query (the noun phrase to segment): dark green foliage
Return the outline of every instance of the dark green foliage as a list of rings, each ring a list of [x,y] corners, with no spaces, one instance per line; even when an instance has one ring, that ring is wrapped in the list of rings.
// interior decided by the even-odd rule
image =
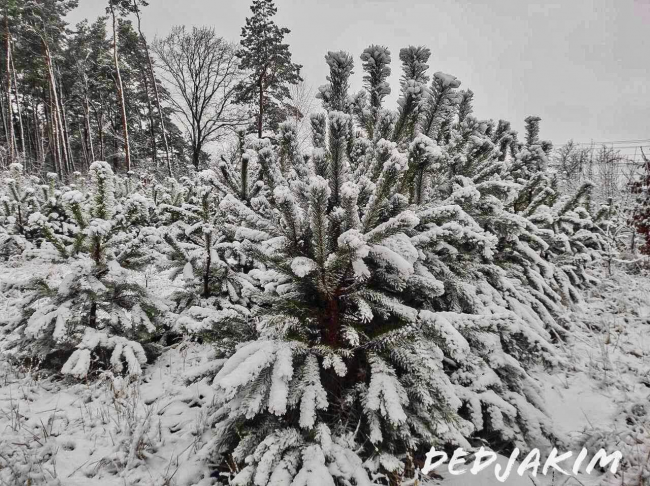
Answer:
[[[272,19],[278,11],[273,0],[253,0],[251,7],[252,15],[247,18],[241,34],[241,49],[236,53],[240,60],[240,68],[248,73],[248,77],[237,86],[237,98],[238,102],[256,107],[256,118],[255,129],[261,139],[264,128],[274,130],[289,115],[286,103],[290,96],[288,86],[303,81],[299,74],[301,66],[292,62],[288,44],[284,43],[284,38],[291,30],[278,27]]]

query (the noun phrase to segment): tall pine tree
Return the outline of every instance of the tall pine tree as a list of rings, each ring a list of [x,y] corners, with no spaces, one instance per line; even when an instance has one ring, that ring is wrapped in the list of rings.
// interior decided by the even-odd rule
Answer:
[[[455,77],[437,71],[430,77],[432,89],[426,89],[428,49],[411,47],[399,51],[404,70],[401,96],[397,112],[380,107],[381,75],[367,82],[364,96],[348,96],[353,57],[342,51],[328,53],[329,83],[319,90],[325,111],[311,116],[314,150],[304,155],[296,149],[295,133],[281,126],[276,145],[265,139],[245,144],[240,164],[246,181],[251,167],[260,167],[255,197],[242,197],[235,167],[224,162],[222,178],[210,184],[226,196],[220,200],[221,227],[252,265],[242,266],[241,278],[256,282],[250,308],[233,320],[233,308],[185,313],[182,324],[189,330],[220,332],[215,342],[219,353],[210,371],[218,394],[210,419],[215,434],[202,451],[227,474],[238,466],[230,484],[241,486],[377,484],[395,486],[419,481],[418,470],[430,445],[471,447],[472,442],[524,449],[559,440],[552,423],[542,412],[540,391],[527,370],[537,362],[551,366],[559,361],[552,343],[571,330],[563,304],[580,300],[578,288],[589,281],[582,261],[599,250],[587,210],[580,208],[588,194],[587,189],[569,198],[556,198],[551,178],[546,192],[529,194],[528,179],[545,170],[536,135],[505,162],[500,159],[502,145],[516,140],[508,128],[493,142],[489,124],[473,117],[471,97]],[[386,73],[388,53],[373,46],[364,52],[373,54]],[[233,349],[231,335],[243,336],[246,322],[254,334]],[[548,213],[556,224],[540,221],[539,227],[532,218]],[[378,109],[371,138],[366,122]],[[375,67],[364,55],[364,70],[369,76]]]
[[[240,103],[256,105],[256,125],[258,137],[262,138],[263,128],[276,129],[279,123],[286,119],[288,108],[285,102],[290,96],[289,85],[303,81],[299,74],[301,66],[292,62],[288,44],[283,42],[286,34],[290,33],[290,29],[278,27],[273,20],[273,16],[278,12],[273,0],[254,0],[251,7],[253,15],[246,19],[246,24],[242,29],[242,47],[236,54],[241,60],[240,69],[251,71],[251,75],[242,81],[237,88],[237,99]]]

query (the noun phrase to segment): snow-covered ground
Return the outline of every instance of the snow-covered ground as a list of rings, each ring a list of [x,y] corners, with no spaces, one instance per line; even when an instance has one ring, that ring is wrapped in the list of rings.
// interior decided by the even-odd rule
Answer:
[[[81,383],[41,377],[33,370],[12,368],[0,355],[0,484],[121,485],[129,484],[166,485],[212,484],[209,467],[201,457],[200,448],[211,435],[206,419],[214,391],[207,383],[187,384],[186,377],[210,359],[211,347],[183,341],[168,349],[146,369],[138,382],[128,383],[107,373],[103,379]],[[584,446],[623,452],[624,473],[615,477],[597,475],[572,477],[521,478],[513,474],[506,484],[519,485],[543,484],[620,484],[640,486],[647,483],[650,466],[650,276],[642,274],[633,275],[616,268],[610,277],[604,270],[598,273],[601,282],[585,295],[585,300],[570,311],[574,327],[570,341],[558,344],[567,364],[561,369],[537,369],[532,372],[543,389],[548,413],[566,442],[565,450],[578,451]],[[5,315],[16,310],[18,294],[11,289],[12,283],[36,275],[61,278],[54,270],[61,267],[39,259],[22,261],[20,266],[0,266],[0,310]],[[500,485],[490,469],[476,476],[443,476],[445,485]],[[160,285],[163,292],[163,282],[155,279],[149,285]]]

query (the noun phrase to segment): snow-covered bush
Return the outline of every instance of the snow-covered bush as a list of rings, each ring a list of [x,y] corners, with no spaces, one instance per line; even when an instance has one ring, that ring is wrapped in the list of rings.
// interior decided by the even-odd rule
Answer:
[[[635,200],[630,215],[630,222],[634,227],[640,238],[639,248],[642,254],[650,254],[650,161],[644,152],[643,157],[644,162],[641,173],[637,175],[635,179],[631,184],[631,189],[635,196]]]
[[[546,168],[546,142],[537,143],[538,117],[527,118],[527,139],[531,145],[512,144],[516,138],[506,122],[500,122],[496,129],[490,122],[481,122],[472,116],[471,96],[464,92],[458,104],[458,115],[454,123],[445,122],[441,125],[452,126],[441,147],[443,154],[431,196],[457,204],[473,217],[483,229],[497,238],[493,260],[499,267],[476,268],[509,303],[509,307],[527,320],[539,318],[554,335],[564,335],[566,304],[580,300],[579,289],[594,280],[585,272],[586,265],[599,258],[608,247],[604,230],[596,223],[602,214],[593,217],[588,209],[590,186],[586,185],[574,195],[561,195],[557,190],[554,174]],[[470,280],[480,280],[475,274]]]
[[[491,164],[500,162],[500,151],[486,133],[487,124],[470,117],[470,95],[454,91],[461,83],[452,76],[436,73],[431,88],[423,89],[428,51],[411,47],[400,54],[406,69],[399,114],[389,116],[375,96],[373,110],[363,108],[365,97],[346,94],[352,59],[344,53],[329,53],[330,83],[319,90],[328,113],[312,116],[313,150],[308,159],[292,150],[291,137],[283,132],[278,145],[260,141],[255,150],[263,184],[255,198],[243,199],[230,189],[219,204],[228,231],[255,265],[245,272],[264,288],[254,313],[258,338],[241,343],[216,374],[217,402],[214,411],[215,437],[204,449],[216,462],[233,460],[243,467],[232,484],[313,484],[386,484],[411,476],[431,444],[471,445],[467,441],[480,436],[521,447],[557,439],[526,366],[533,361],[558,362],[551,341],[562,328],[560,292],[570,285],[565,274],[537,252],[548,247],[534,224],[508,207],[520,191],[520,183],[495,179]],[[369,91],[382,80],[380,75],[367,77]],[[447,173],[464,165],[469,175]],[[453,118],[463,102],[463,120]]]
[[[182,313],[176,325],[179,330],[210,340],[218,336],[223,346],[226,329],[234,330],[234,322],[248,314],[248,308],[252,305],[251,296],[256,293],[254,280],[241,271],[247,264],[249,259],[240,251],[240,245],[227,230],[221,213],[218,208],[218,194],[224,189],[216,173],[211,170],[201,172],[194,183],[188,187],[186,197],[174,204],[163,204],[161,210],[167,212],[173,222],[163,228],[164,239],[167,244],[167,258],[159,263],[160,267],[170,270],[170,279],[182,281],[183,287],[172,294],[171,298],[176,304],[176,311]],[[220,325],[225,320],[232,324],[227,328]],[[250,337],[250,330],[244,331]]]
[[[594,430],[585,431],[580,445],[587,448],[592,455],[601,449],[610,450],[619,450],[622,454],[622,470],[615,476],[608,473],[601,478],[600,484],[604,486],[612,486],[616,484],[631,484],[644,485],[650,482],[650,407],[647,401],[629,403],[616,413],[615,427],[609,430],[598,427]]]
[[[77,258],[71,262],[61,282],[57,286],[42,278],[30,280],[23,288],[26,292],[21,317],[11,325],[13,329],[8,341],[10,350],[16,359],[37,361],[42,367],[58,369],[63,373],[79,378],[85,377],[94,369],[111,369],[118,373],[125,372],[131,375],[139,375],[143,364],[148,360],[144,345],[164,332],[167,306],[144,287],[144,279],[138,270],[151,263],[155,257],[156,233],[143,228],[136,234],[125,235],[123,228],[124,215],[119,212],[115,201],[114,175],[106,162],[95,162],[90,166],[92,187],[88,195],[88,205],[83,205],[85,198],[78,192],[68,192],[63,196],[80,228],[73,246]],[[72,253],[59,236],[51,234],[52,243],[63,253]]]
[[[355,95],[348,92],[354,61],[346,52],[328,52],[329,77],[318,93],[325,111],[311,115],[312,147],[302,154],[295,125],[283,122],[271,139],[256,139],[239,132],[234,150],[214,167],[193,176],[156,181],[145,172],[116,176],[105,161],[91,164],[88,182],[81,175],[61,186],[51,176],[44,186],[13,165],[0,190],[0,254],[9,256],[33,245],[35,253],[56,249],[62,281],[33,280],[25,285],[20,318],[2,319],[2,352],[81,379],[99,369],[136,377],[158,345],[151,344],[171,331],[214,343],[214,359],[187,379],[210,378],[218,393],[211,417],[215,435],[202,451],[216,464],[239,471],[232,484],[263,486],[269,484],[395,484],[413,476],[430,446],[488,444],[524,448],[560,441],[544,412],[538,388],[527,372],[531,365],[561,366],[553,344],[568,335],[567,306],[581,300],[580,290],[593,281],[587,266],[617,248],[613,205],[590,208],[590,183],[573,194],[562,194],[547,161],[552,144],[539,139],[539,117],[527,117],[524,142],[507,122],[479,121],[472,112],[473,93],[451,74],[428,72],[429,49],[409,46],[398,53],[403,69],[397,110],[385,109],[391,58],[388,48],[374,45],[363,51],[364,89]],[[166,303],[150,292],[142,269],[164,270],[176,287]],[[122,468],[134,463],[144,429],[134,430],[134,442],[120,443],[113,460]]]
[[[0,254],[6,257],[16,254],[20,254],[24,249],[33,245],[40,246],[43,241],[47,240],[59,242],[55,235],[60,235],[65,238],[69,238],[75,234],[76,228],[74,223],[63,208],[62,201],[63,188],[56,187],[56,174],[48,173],[46,177],[48,184],[39,184],[39,178],[32,176],[25,176],[21,164],[12,164],[9,168],[7,175],[0,186],[0,231],[3,235],[0,239]],[[63,247],[55,245],[63,256],[67,256]]]
[[[0,200],[2,211],[1,221],[3,227],[8,233],[24,235],[27,231],[27,227],[29,215],[40,206],[36,197],[35,191],[31,183],[30,178],[23,175],[23,167],[19,164],[15,163],[10,165],[9,169],[6,175],[3,179],[3,193]]]
[[[61,486],[61,481],[55,476],[57,445],[55,440],[49,440],[43,446],[36,436],[31,444],[17,444],[10,438],[0,438],[0,480],[4,484],[37,484],[47,486]]]

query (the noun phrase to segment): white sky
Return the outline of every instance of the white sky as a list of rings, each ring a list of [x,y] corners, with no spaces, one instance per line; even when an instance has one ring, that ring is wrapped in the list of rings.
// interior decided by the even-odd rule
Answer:
[[[346,50],[355,57],[354,90],[360,88],[362,75],[359,56],[365,47],[373,43],[389,46],[393,59],[391,108],[397,97],[400,68],[398,56],[400,47],[423,44],[431,49],[430,72],[443,71],[454,75],[475,92],[475,115],[480,118],[507,119],[520,131],[526,116],[534,114],[542,118],[541,136],[559,145],[572,138],[577,142],[650,139],[650,0],[566,0],[554,2],[519,0],[275,0],[278,10],[277,23],[292,30],[287,39],[296,62],[304,66],[302,75],[313,88],[324,83],[327,70],[323,57],[328,50]],[[143,27],[148,37],[164,36],[173,25],[210,25],[224,38],[237,42],[246,16],[250,13],[248,0],[150,0],[143,13]],[[104,12],[106,0],[79,0],[79,6],[69,17],[71,25],[84,18],[93,19]]]

